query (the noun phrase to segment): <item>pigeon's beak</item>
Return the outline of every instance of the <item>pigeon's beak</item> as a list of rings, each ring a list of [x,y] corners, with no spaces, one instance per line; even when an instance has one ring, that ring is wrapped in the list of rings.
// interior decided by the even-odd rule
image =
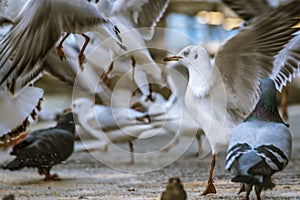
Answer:
[[[183,58],[180,56],[170,56],[172,57],[168,57],[163,60],[166,61],[178,61]]]

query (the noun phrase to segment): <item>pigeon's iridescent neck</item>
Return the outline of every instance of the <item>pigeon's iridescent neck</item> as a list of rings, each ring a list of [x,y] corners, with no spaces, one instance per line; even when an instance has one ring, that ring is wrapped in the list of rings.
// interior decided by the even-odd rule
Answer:
[[[284,123],[281,117],[280,116],[278,109],[276,97],[276,91],[275,86],[274,84],[270,85],[270,80],[269,82],[265,82],[263,81],[262,83],[261,96],[255,108],[245,121],[259,120],[266,121],[276,122],[280,123]]]

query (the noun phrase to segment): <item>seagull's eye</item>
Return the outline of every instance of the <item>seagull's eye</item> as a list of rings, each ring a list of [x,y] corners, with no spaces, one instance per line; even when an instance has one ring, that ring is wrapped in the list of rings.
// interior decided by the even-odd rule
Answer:
[[[195,54],[194,59],[197,59],[198,58],[198,54]]]
[[[184,51],[183,54],[185,57],[189,55],[190,53],[190,51],[188,50],[186,51]]]

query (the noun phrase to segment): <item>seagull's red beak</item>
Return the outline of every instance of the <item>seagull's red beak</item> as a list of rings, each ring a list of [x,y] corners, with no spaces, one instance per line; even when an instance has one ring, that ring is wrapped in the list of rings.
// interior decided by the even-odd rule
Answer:
[[[172,57],[168,57],[163,60],[166,61],[177,61],[183,58],[180,56],[170,56]]]

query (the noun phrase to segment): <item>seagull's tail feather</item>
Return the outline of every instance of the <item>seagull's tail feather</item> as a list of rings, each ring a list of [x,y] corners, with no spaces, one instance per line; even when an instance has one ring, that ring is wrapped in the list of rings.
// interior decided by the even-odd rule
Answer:
[[[23,162],[19,159],[17,158],[15,159],[9,163],[5,166],[4,165],[3,169],[7,169],[12,171],[17,170],[24,168]]]
[[[36,116],[38,110],[40,110],[40,106],[42,99],[43,94],[43,90],[39,88],[27,86],[22,89],[12,96],[8,91],[4,90],[0,90],[0,114],[1,112],[0,121],[0,147],[5,146],[11,140],[19,136],[22,132],[26,130],[26,129],[29,124],[28,120],[30,117],[34,119]]]

